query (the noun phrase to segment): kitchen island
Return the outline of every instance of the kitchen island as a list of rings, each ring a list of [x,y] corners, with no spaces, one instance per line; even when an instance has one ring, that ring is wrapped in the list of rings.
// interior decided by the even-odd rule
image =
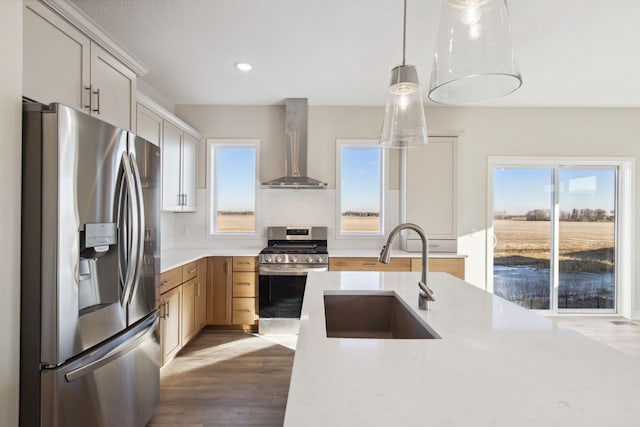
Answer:
[[[519,426],[640,426],[640,360],[615,350],[445,273],[431,273],[428,280],[437,297],[430,311],[418,311],[417,302],[419,273],[329,272],[309,274],[303,304],[300,329],[285,417],[285,426]],[[359,293],[386,291],[394,292],[402,299],[440,335],[442,339],[423,340],[327,338],[325,328],[324,291]]]

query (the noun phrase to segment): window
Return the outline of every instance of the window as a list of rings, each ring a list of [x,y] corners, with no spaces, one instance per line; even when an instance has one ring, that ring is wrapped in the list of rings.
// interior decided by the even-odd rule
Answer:
[[[490,289],[496,294],[528,308],[562,312],[589,312],[608,313],[617,312],[620,292],[619,277],[626,277],[626,273],[620,271],[627,257],[621,248],[618,230],[628,227],[626,212],[628,208],[628,184],[619,180],[628,175],[628,161],[567,160],[544,160],[494,161],[490,160],[492,199],[491,208],[493,240],[491,247]]]
[[[378,145],[378,140],[339,140],[337,144],[339,196],[338,201],[338,229],[340,235],[380,235],[384,232],[383,227],[384,173],[384,152]]]
[[[208,182],[209,200],[209,234],[255,234],[256,227],[257,146],[259,141],[251,140],[218,140],[208,139],[208,154],[209,176]]]

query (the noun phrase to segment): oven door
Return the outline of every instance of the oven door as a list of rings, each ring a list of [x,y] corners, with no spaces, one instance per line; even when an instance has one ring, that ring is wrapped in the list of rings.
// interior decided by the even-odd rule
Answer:
[[[263,334],[297,334],[299,329],[299,321],[302,307],[307,275],[308,271],[326,271],[327,267],[315,267],[308,268],[259,266],[259,324],[258,333]]]

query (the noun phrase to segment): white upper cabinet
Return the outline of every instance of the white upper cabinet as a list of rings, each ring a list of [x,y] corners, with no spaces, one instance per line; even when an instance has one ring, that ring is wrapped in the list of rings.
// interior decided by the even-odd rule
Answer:
[[[39,2],[33,1],[25,1],[24,13],[23,50],[23,92],[25,96],[46,104],[53,102],[59,102],[76,109],[88,112],[88,108],[85,108],[85,87],[89,85],[90,79],[90,39],[72,25]]]
[[[73,6],[67,2],[47,2],[47,5],[35,0],[26,0],[24,4],[23,51],[23,95],[44,104],[58,102],[95,116],[121,128],[132,129],[135,121],[135,112],[134,108],[137,74],[102,47],[85,33],[78,26],[64,18],[66,12],[73,11]],[[93,23],[83,22],[88,29]],[[60,8],[55,12],[51,7]]]
[[[165,120],[163,127],[163,139],[161,152],[162,160],[162,206],[164,211],[182,211],[183,201],[181,185],[182,177],[182,151],[183,131]]]
[[[162,169],[162,210],[173,212],[195,212],[197,208],[196,198],[197,180],[197,161],[198,143],[202,137],[199,132],[154,101],[142,93],[137,93],[137,127],[136,132],[139,136],[161,145]]]
[[[133,119],[136,88],[136,75],[97,44],[91,43],[91,71],[90,98],[91,114],[96,116],[105,121],[126,129],[133,129],[134,117]]]
[[[136,123],[136,134],[158,146],[161,146],[162,136],[163,118],[142,104],[138,103],[136,105],[137,116]]]
[[[163,130],[162,156],[163,190],[163,211],[192,212],[196,211],[196,195],[197,139],[182,130],[168,121],[164,121]]]
[[[182,192],[184,196],[183,205],[183,211],[196,211],[197,161],[197,148],[198,140],[185,132],[184,134],[183,140],[182,161]]]
[[[414,223],[422,227],[430,239],[455,239],[457,219],[456,214],[456,187],[455,183],[456,169],[456,137],[429,137],[429,143],[426,147],[409,150],[407,156],[406,209],[407,221]],[[418,239],[417,234],[411,232],[408,236],[409,240]]]

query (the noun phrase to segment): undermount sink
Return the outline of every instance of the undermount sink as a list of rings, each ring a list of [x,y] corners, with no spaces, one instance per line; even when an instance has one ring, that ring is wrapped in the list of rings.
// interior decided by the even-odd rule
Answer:
[[[324,300],[327,338],[365,338],[388,339],[437,339],[441,338],[423,319],[415,315],[411,308],[393,292],[361,293],[325,292]]]

